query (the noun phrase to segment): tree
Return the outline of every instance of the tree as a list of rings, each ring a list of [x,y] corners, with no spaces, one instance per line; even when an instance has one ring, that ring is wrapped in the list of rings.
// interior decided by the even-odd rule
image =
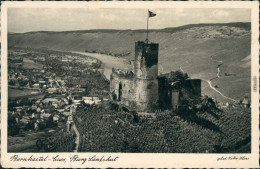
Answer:
[[[134,115],[133,122],[134,123],[138,123],[139,122],[139,118],[137,112],[133,111],[133,117]]]
[[[141,152],[140,147],[137,141],[133,141],[130,145],[130,152],[136,153]]]
[[[180,89],[181,89],[183,85],[185,80],[189,78],[188,74],[186,73],[180,72],[182,71],[176,70],[178,71],[173,71],[168,74],[168,78],[167,76],[169,82],[172,83],[172,84],[174,88],[179,90]]]
[[[8,84],[12,86],[15,86],[15,82],[12,80],[10,80]]]
[[[12,116],[8,116],[8,135],[13,136],[17,134],[19,134],[20,128],[18,125],[18,123],[16,121],[15,116],[11,115]]]

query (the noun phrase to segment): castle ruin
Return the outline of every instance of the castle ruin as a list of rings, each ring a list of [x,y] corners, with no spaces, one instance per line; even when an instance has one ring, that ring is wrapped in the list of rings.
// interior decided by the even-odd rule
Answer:
[[[183,96],[188,95],[192,95],[201,96],[201,79],[190,79],[186,80],[183,86],[182,90],[175,90],[172,84],[166,76],[162,75],[158,76],[158,54],[159,44],[155,43],[150,43],[141,41],[137,41],[135,44],[135,59],[132,63],[132,71],[127,71],[117,70],[113,68],[110,78],[110,94],[112,100],[117,104],[122,107],[124,107],[131,111],[143,112],[147,112],[152,111],[161,107],[168,108],[177,109]]]

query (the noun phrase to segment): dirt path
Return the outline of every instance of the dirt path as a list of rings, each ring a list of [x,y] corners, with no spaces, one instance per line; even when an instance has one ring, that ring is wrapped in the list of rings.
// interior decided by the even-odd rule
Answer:
[[[208,83],[210,88],[214,90],[214,91],[218,93],[223,97],[227,99],[231,100],[235,102],[236,102],[238,101],[226,96],[214,87],[212,86],[211,81],[211,80],[202,79],[202,80],[207,82]]]
[[[219,78],[220,78],[220,67],[223,63],[223,61],[214,60],[211,55],[211,60],[215,62],[219,63],[217,67],[217,72],[216,77],[213,78],[209,80],[203,79],[202,80],[207,82],[208,83],[210,88],[214,90],[215,92],[219,94],[226,99],[236,102],[238,101],[233,99],[229,97],[228,97],[222,93],[214,87],[213,88],[211,81],[212,83],[212,80]],[[179,70],[180,69],[183,73],[184,71],[181,66],[180,66]]]
[[[73,120],[73,117],[72,120],[73,122],[72,129],[75,133],[76,134],[75,143],[75,150],[74,148],[73,152],[78,152],[79,145],[80,135],[75,124]],[[71,116],[73,116],[72,109],[72,107],[70,107]]]
[[[213,88],[211,81],[212,83],[212,80],[219,78],[220,78],[220,68],[223,63],[223,61],[214,60],[212,56],[211,55],[211,60],[215,62],[220,63],[217,67],[217,73],[216,77],[213,78],[209,80],[203,79],[201,79],[205,81],[210,85],[208,86],[214,90],[214,91],[218,93],[223,97],[232,101],[236,102],[238,101],[226,96],[214,87]]]
[[[220,68],[218,67],[217,69],[218,73],[217,74],[217,78],[221,77],[219,76],[220,72]]]
[[[79,133],[76,127],[75,123],[73,123],[72,127],[72,131],[73,129],[76,135],[75,141],[75,145],[76,145],[74,150],[73,151],[73,152],[77,152],[78,150],[79,145],[79,141],[80,137],[79,139]]]
[[[184,73],[184,72],[182,68],[182,67],[178,68]]]

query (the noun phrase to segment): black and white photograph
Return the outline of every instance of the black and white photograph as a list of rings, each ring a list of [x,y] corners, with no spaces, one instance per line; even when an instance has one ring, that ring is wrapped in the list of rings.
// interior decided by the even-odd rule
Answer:
[[[162,7],[150,6],[138,8],[102,7],[91,8],[92,7],[57,7],[53,8],[43,7],[10,7],[6,9],[6,26],[7,30],[6,57],[7,102],[6,115],[6,147],[7,153],[39,154],[44,153],[71,153],[84,153],[155,154],[205,154],[212,155],[225,154],[229,155],[238,154],[241,161],[248,160],[246,156],[252,154],[252,128],[253,124],[252,113],[260,114],[252,111],[253,99],[252,93],[257,83],[252,74],[254,70],[252,64],[253,56],[253,32],[252,9],[248,7],[192,7]],[[93,161],[105,161],[103,155],[91,157]],[[116,161],[120,157],[110,156],[107,161]],[[11,160],[19,159],[13,156]]]

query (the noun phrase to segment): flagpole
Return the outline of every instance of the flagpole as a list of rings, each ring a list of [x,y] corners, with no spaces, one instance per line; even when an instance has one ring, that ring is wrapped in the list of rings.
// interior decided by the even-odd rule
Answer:
[[[148,26],[149,14],[149,10],[148,8],[147,17],[147,36],[146,41],[148,44]]]

